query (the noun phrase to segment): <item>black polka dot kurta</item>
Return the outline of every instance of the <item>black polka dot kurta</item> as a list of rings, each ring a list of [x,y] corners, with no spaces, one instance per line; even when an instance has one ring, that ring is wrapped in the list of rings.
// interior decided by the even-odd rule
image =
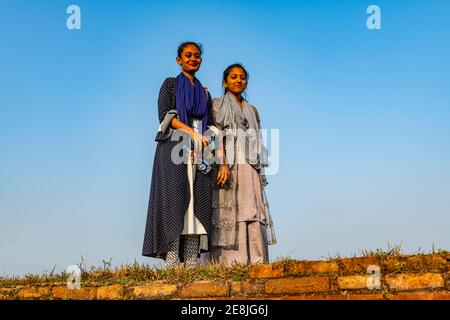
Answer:
[[[187,164],[174,164],[171,159],[172,148],[177,145],[179,141],[171,141],[170,137],[164,140],[157,137],[157,144],[154,161],[153,168],[145,231],[142,254],[144,256],[166,259],[170,243],[179,238],[184,226],[184,217],[190,201],[190,191],[187,173]],[[194,213],[204,227],[208,234],[208,242],[210,242],[210,236],[212,225],[211,219],[212,215],[212,203],[213,171],[207,174],[196,172],[194,183]],[[176,78],[170,77],[165,80],[161,87],[158,100],[158,114],[160,124],[169,110],[176,110]],[[211,97],[208,93],[208,125],[213,124]],[[180,259],[184,255],[180,253]],[[183,246],[179,245],[181,251]]]

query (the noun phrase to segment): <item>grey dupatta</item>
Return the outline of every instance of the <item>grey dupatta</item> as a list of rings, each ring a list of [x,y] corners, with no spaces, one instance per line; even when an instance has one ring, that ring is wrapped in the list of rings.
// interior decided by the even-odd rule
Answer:
[[[232,93],[228,93],[219,99],[220,105],[217,110],[215,122],[220,125],[221,129],[228,135],[234,137],[232,145],[227,145],[227,159],[231,159],[231,166],[237,163],[244,161],[252,166],[259,171],[265,166],[267,166],[267,151],[263,144],[262,134],[260,128],[260,120],[256,109],[252,106],[244,98],[242,101],[243,109],[240,108],[236,97]],[[244,152],[245,159],[236,158],[238,146]]]
[[[213,100],[213,112],[216,126],[218,126],[227,137],[226,142],[227,163],[230,169],[230,177],[224,188],[219,188],[216,184],[213,199],[213,215],[212,222],[213,226],[212,241],[212,245],[227,248],[235,248],[237,244],[237,219],[236,196],[236,184],[238,171],[235,163],[239,164],[240,158],[234,158],[238,147],[237,144],[241,143],[241,147],[245,147],[245,162],[250,164],[260,173],[261,189],[261,194],[265,209],[267,242],[269,245],[277,243],[273,226],[272,218],[270,214],[268,201],[264,189],[267,184],[264,173],[264,167],[267,166],[267,150],[264,146],[261,132],[259,116],[256,109],[244,99],[242,100],[243,108],[240,108],[236,97],[232,93],[228,93],[221,97]],[[230,153],[234,153],[231,158],[232,162],[230,164]],[[235,138],[229,139],[230,136]]]

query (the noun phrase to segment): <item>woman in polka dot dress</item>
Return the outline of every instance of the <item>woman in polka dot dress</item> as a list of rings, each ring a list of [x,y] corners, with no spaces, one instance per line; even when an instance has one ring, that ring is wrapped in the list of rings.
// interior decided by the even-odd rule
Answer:
[[[179,150],[180,141],[171,141],[175,134],[181,133],[195,141],[196,146],[208,147],[209,140],[203,135],[209,125],[213,125],[211,97],[206,89],[195,76],[202,63],[202,49],[199,44],[192,42],[185,42],[179,46],[176,61],[181,67],[182,71],[178,76],[166,78],[161,87],[158,100],[158,108],[159,120],[161,125],[156,138],[157,144],[154,161],[142,255],[152,257],[164,259],[169,267],[177,266],[183,263],[189,267],[196,266],[200,253],[209,251],[211,226],[212,206],[212,189],[214,181],[212,172],[205,173],[198,170],[198,166],[192,163],[191,151],[183,152],[187,155],[182,163],[174,161],[172,150]]]

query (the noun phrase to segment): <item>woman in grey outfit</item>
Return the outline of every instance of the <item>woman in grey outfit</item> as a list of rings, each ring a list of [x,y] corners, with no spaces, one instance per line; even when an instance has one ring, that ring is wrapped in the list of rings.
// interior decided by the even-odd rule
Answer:
[[[240,64],[233,64],[226,69],[223,74],[223,83],[225,94],[221,97],[213,99],[213,114],[215,126],[222,131],[223,137],[217,144],[222,163],[218,167],[216,180],[217,184],[214,189],[213,198],[212,235],[211,259],[216,262],[228,264],[238,263],[243,264],[264,263],[269,261],[268,245],[276,242],[272,226],[272,222],[264,195],[264,188],[267,183],[264,174],[264,168],[267,164],[267,155],[262,140],[260,120],[257,110],[242,95],[247,86],[248,78],[248,71]]]

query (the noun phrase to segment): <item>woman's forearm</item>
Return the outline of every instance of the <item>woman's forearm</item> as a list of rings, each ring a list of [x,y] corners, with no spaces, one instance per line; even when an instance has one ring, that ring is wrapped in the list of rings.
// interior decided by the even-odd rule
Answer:
[[[215,123],[216,128],[220,130],[218,135],[216,135],[216,142],[217,158],[218,162],[223,165],[227,165],[226,153],[225,148],[225,144],[223,132],[220,125],[216,123],[216,125]]]
[[[171,127],[178,130],[181,130],[187,133],[191,138],[194,136],[194,132],[193,128],[190,127],[185,124],[178,119],[177,118],[173,118],[171,122]]]

